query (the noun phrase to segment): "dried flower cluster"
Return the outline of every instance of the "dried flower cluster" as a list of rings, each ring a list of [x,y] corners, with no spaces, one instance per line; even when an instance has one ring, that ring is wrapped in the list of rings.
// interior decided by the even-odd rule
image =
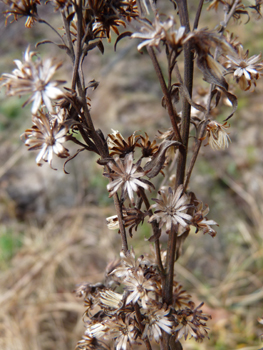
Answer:
[[[80,296],[84,296],[85,300],[86,310],[84,316],[86,329],[83,338],[78,344],[77,349],[88,349],[92,348],[92,344],[98,344],[105,340],[113,342],[116,349],[124,350],[134,345],[138,344],[139,339],[145,342],[154,339],[158,344],[162,338],[164,332],[170,334],[177,341],[183,336],[186,340],[188,336],[200,340],[207,336],[207,332],[206,321],[211,317],[202,313],[201,305],[196,308],[189,295],[183,291],[181,286],[175,283],[173,298],[173,304],[168,307],[162,304],[162,291],[161,276],[156,263],[151,256],[141,256],[136,261],[134,251],[131,250],[125,253],[121,253],[121,260],[114,269],[110,273],[107,278],[108,285],[115,285],[119,292],[114,291],[103,284],[95,285],[86,284],[79,286],[75,293]],[[98,306],[100,311],[94,312],[95,305],[97,310]]]
[[[237,108],[237,98],[233,87],[229,88],[229,82],[236,82],[244,91],[255,87],[262,74],[263,64],[260,53],[251,57],[234,34],[225,31],[230,19],[237,20],[244,16],[250,19],[250,12],[261,15],[261,1],[255,1],[254,5],[246,7],[241,0],[213,0],[199,3],[194,23],[191,24],[186,0],[174,0],[169,14],[160,14],[157,1],[150,1],[149,9],[145,0],[50,0],[43,5],[39,0],[2,0],[8,8],[5,12],[6,22],[25,17],[27,29],[38,23],[47,24],[57,35],[58,42],[43,40],[40,44],[55,44],[72,62],[71,81],[61,90],[58,86],[67,82],[52,79],[61,64],[49,57],[43,60],[27,46],[23,60],[15,60],[16,67],[12,73],[2,73],[1,85],[9,96],[29,95],[24,105],[31,103],[32,127],[26,130],[22,137],[28,149],[39,151],[36,160],[38,166],[47,161],[52,169],[54,155],[65,159],[65,164],[83,151],[93,152],[99,157],[98,162],[109,181],[106,189],[114,200],[116,212],[107,219],[109,229],[118,229],[121,241],[121,260],[108,266],[105,282],[94,285],[86,283],[78,287],[76,294],[85,298],[85,309],[84,317],[85,333],[76,348],[84,350],[107,349],[127,350],[143,342],[149,350],[153,341],[160,343],[163,350],[169,350],[172,341],[181,349],[180,339],[194,338],[199,342],[208,336],[207,322],[210,317],[201,311],[202,304],[196,307],[190,296],[175,279],[174,265],[182,252],[182,243],[194,232],[204,232],[214,237],[216,222],[207,218],[209,210],[190,189],[191,175],[204,139],[215,152],[226,149],[230,144],[228,119],[233,116]],[[104,40],[111,41],[113,34],[117,36],[115,44],[127,37],[141,40],[137,47],[139,51],[147,50],[162,91],[163,119],[167,118],[170,122],[168,129],[159,131],[155,138],[150,137],[150,131],[140,133],[135,131],[128,138],[114,130],[105,137],[103,131],[95,129],[88,93],[90,89],[96,89],[99,84],[92,76],[87,83],[83,68],[84,61],[89,59],[91,51],[97,48],[104,54]],[[131,237],[143,224],[151,226],[152,234],[148,240],[154,245],[154,253],[142,256],[136,260],[134,251],[130,249],[126,229]],[[199,19],[204,8],[211,10],[223,9],[224,15],[216,29],[198,28]],[[61,16],[62,24],[57,29],[38,15],[38,7],[52,4],[56,15]],[[80,147],[72,157],[65,145],[69,140]],[[195,66],[205,81],[202,87],[193,80]],[[179,62],[184,64],[184,77],[181,73]],[[166,62],[161,65],[158,59],[165,56]],[[160,186],[160,174],[165,177]],[[166,65],[166,73],[160,68]]]

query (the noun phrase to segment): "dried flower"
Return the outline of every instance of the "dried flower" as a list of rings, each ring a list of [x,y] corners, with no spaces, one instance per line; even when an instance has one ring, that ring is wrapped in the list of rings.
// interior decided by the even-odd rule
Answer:
[[[110,308],[117,309],[121,308],[123,304],[122,301],[123,297],[122,294],[116,293],[114,292],[109,289],[99,292],[99,300],[102,305]]]
[[[4,12],[6,16],[6,21],[11,16],[15,17],[13,18],[15,19],[11,22],[19,20],[18,19],[18,17],[27,17],[27,19],[25,23],[25,27],[30,28],[32,27],[35,21],[37,21],[38,14],[37,13],[37,5],[41,5],[41,2],[38,0],[4,0],[4,2],[10,6],[10,9]]]
[[[204,234],[207,233],[211,235],[213,238],[216,234],[216,231],[209,226],[212,225],[219,225],[213,220],[207,220],[206,217],[208,215],[209,211],[209,207],[203,208],[203,203],[201,202],[196,202],[198,203],[195,208],[195,212],[192,219],[192,223],[196,228],[196,234],[198,231],[202,231]]]
[[[143,21],[141,20],[142,25],[141,29],[142,33],[135,33],[131,35],[131,38],[139,38],[145,40],[140,44],[139,44],[137,48],[139,52],[144,46],[153,46],[158,47],[161,40],[165,39],[167,31],[174,25],[174,19],[171,15],[166,21],[162,22],[161,22],[159,18],[159,14],[157,13],[153,24],[151,23],[147,20]]]
[[[135,303],[139,300],[140,300],[142,306],[145,310],[147,308],[147,304],[150,300],[149,296],[148,295],[148,291],[154,291],[155,289],[153,283],[150,279],[148,280],[144,277],[144,273],[141,267],[135,271],[127,276],[123,281],[123,282],[127,289],[130,293],[127,298],[126,302],[127,306],[130,302]]]
[[[149,137],[147,133],[145,131],[145,139],[141,134],[140,136],[141,142],[138,146],[142,148],[142,156],[145,157],[149,157],[156,153],[157,152],[159,147],[156,143],[156,141],[155,139],[152,143],[149,139]]]
[[[210,9],[215,9],[215,11],[217,11],[219,4],[225,5],[225,1],[223,0],[207,0],[212,3],[208,6],[207,11],[212,10]]]
[[[125,157],[123,161],[118,157],[115,161],[111,161],[107,164],[113,172],[111,173],[104,173],[105,176],[110,177],[113,181],[107,185],[107,189],[110,193],[110,197],[117,192],[119,188],[122,188],[122,192],[121,197],[123,201],[127,193],[130,200],[134,205],[134,197],[133,192],[138,192],[140,187],[145,188],[143,189],[151,190],[151,187],[155,187],[147,180],[141,179],[139,178],[143,176],[146,174],[140,167],[140,162],[133,165],[133,153],[128,153]]]
[[[147,335],[150,340],[154,338],[156,342],[159,342],[162,337],[162,333],[161,329],[167,333],[170,334],[172,330],[171,328],[173,323],[169,320],[167,316],[169,313],[169,309],[167,310],[161,309],[156,311],[148,310],[144,313],[145,318],[142,323],[146,326],[145,327],[142,335],[142,339],[146,339]]]
[[[256,86],[256,82],[263,73],[259,73],[263,68],[263,62],[261,59],[261,54],[257,55],[253,55],[252,57],[248,58],[249,53],[248,49],[245,53],[242,44],[238,48],[238,56],[230,55],[225,55],[228,60],[225,64],[225,66],[230,74],[231,72],[239,85],[241,89],[246,91],[250,89],[252,85]]]
[[[32,114],[36,114],[42,103],[44,103],[49,112],[53,113],[53,108],[51,103],[51,99],[57,99],[63,95],[61,90],[57,86],[63,82],[61,81],[51,81],[51,78],[57,69],[61,67],[61,63],[54,64],[54,60],[48,59],[43,62],[40,58],[34,61],[31,59],[37,54],[34,52],[30,52],[30,48],[28,47],[24,56],[24,62],[17,60],[14,61],[17,66],[17,68],[13,70],[12,74],[3,74],[2,77],[3,82],[2,86],[6,86],[7,90],[7,95],[13,96],[16,95],[21,96],[30,93],[33,95],[25,102],[23,106],[31,102],[33,102],[31,110]]]
[[[126,277],[132,274],[139,269],[140,266],[145,263],[146,264],[145,260],[143,255],[141,256],[136,260],[135,258],[135,254],[133,249],[129,249],[125,254],[121,251],[120,255],[122,260],[122,264],[116,268],[116,269],[111,272],[111,275],[114,275],[119,278],[123,281]]]
[[[92,24],[92,33],[94,38],[99,37],[107,37],[110,42],[111,40],[111,29],[119,36],[118,26],[127,27],[123,19],[125,19],[128,21],[138,16],[138,12],[136,3],[134,0],[122,1],[111,2],[104,0],[90,0],[85,8],[86,11],[83,17],[88,25]]]
[[[114,216],[111,216],[107,218],[106,218],[108,229],[112,230],[119,229],[119,225],[118,216],[116,215],[112,215]]]
[[[226,121],[223,125],[215,121],[212,121],[207,124],[207,133],[203,139],[207,136],[208,138],[208,144],[213,148],[211,149],[217,150],[224,149],[228,147],[231,140],[226,130],[230,126],[227,126],[227,122]]]
[[[122,319],[118,318],[114,323],[114,321],[110,323],[110,334],[113,340],[115,338],[115,342],[116,350],[126,350],[130,348],[131,344],[135,342],[136,334],[137,333],[136,329],[132,323],[131,324],[123,322]]]
[[[166,33],[166,39],[167,43],[171,46],[171,48],[177,52],[177,54],[180,52],[183,46],[184,40],[186,37],[185,27],[182,26],[177,30],[174,29],[169,32]]]
[[[140,137],[137,135],[136,137],[135,133],[128,137],[127,142],[124,138],[119,132],[112,129],[112,134],[108,135],[107,143],[110,153],[111,156],[118,154],[121,157],[125,157],[125,155],[134,151],[135,147],[139,145],[136,140]]]
[[[123,217],[124,225],[125,227],[129,227],[129,233],[132,238],[132,231],[134,228],[136,232],[138,227],[139,223],[143,224],[145,216],[149,215],[148,214],[148,212],[143,213],[140,209],[136,208],[125,208],[123,211]]]
[[[189,208],[189,200],[186,194],[183,194],[183,187],[184,186],[180,185],[175,192],[169,186],[168,190],[162,190],[158,193],[161,195],[162,199],[153,199],[156,203],[150,207],[156,209],[154,215],[150,217],[149,223],[155,220],[159,223],[159,227],[162,228],[165,224],[167,233],[171,231],[173,225],[179,224],[183,226],[183,227],[187,227],[192,218],[192,216],[183,212]]]
[[[47,161],[52,169],[52,165],[53,153],[55,153],[58,157],[65,158],[69,157],[69,151],[62,145],[66,140],[67,128],[62,126],[58,124],[57,119],[54,123],[50,122],[48,116],[40,111],[38,115],[33,117],[33,122],[34,124],[31,129],[27,129],[23,135],[22,135],[25,139],[25,145],[29,146],[28,150],[40,150],[36,160],[37,165],[41,165],[42,160]]]
[[[211,316],[203,314],[202,310],[199,310],[203,304],[202,302],[198,307],[194,308],[194,303],[192,303],[191,308],[187,308],[180,310],[176,311],[176,314],[173,314],[174,318],[178,325],[173,329],[173,332],[177,332],[177,340],[181,339],[183,336],[186,340],[188,336],[193,337],[197,340],[202,341],[206,337],[208,337],[207,332],[206,322]]]

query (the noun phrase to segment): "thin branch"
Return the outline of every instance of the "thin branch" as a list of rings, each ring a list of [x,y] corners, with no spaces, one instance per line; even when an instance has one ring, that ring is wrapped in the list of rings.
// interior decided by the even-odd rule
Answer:
[[[121,208],[121,204],[117,193],[116,192],[113,196],[114,202],[115,207],[118,218],[119,223],[119,227],[121,236],[122,244],[122,249],[125,254],[128,250],[128,245],[126,231],[123,220],[122,210]]]
[[[204,1],[205,0],[200,0],[197,10],[194,23],[193,28],[193,30],[197,29],[199,22],[200,16],[201,14]]]
[[[154,243],[155,243],[155,251],[157,260],[157,264],[161,274],[162,278],[162,280],[165,275],[165,272],[163,266],[161,258],[160,244],[159,239],[156,239]],[[142,199],[145,204],[147,211],[148,209],[150,214],[152,217],[153,213],[152,210],[149,210],[150,206],[150,204],[143,188],[139,188],[140,190],[140,194]],[[152,227],[154,236],[158,237],[159,235],[159,229],[158,224],[154,221],[151,223]]]
[[[43,19],[38,19],[38,22],[41,23],[45,24],[53,30],[59,37],[65,46],[67,46],[66,43],[63,38],[58,32],[51,24],[47,22]]]
[[[214,90],[214,85],[212,84],[209,89],[209,95],[207,103],[207,111],[204,117],[204,121],[200,131],[196,142],[195,145],[193,153],[188,170],[187,171],[186,178],[184,184],[184,190],[186,190],[189,183],[192,172],[197,158],[202,144],[202,140],[205,135],[206,127],[207,122],[211,108],[212,94],[213,88]],[[224,31],[234,13],[239,2],[239,0],[235,0],[235,1],[228,15],[227,15],[223,25],[222,26],[221,30],[220,31],[222,37],[224,32]],[[218,48],[217,47],[215,51],[215,55],[214,59],[217,60],[218,56]]]
[[[72,84],[71,88],[74,90],[75,90],[76,84],[79,74],[78,75],[79,68],[79,64],[81,55],[82,47],[82,0],[79,0],[77,5],[75,5],[76,9],[77,17],[77,39],[76,52],[75,56],[73,72],[72,79]],[[82,87],[85,89],[85,86]]]
[[[138,303],[135,303],[134,306],[136,316],[141,333],[143,333],[144,327],[142,323],[142,318],[139,307]],[[147,350],[152,350],[151,345],[149,341],[148,337],[144,340],[146,347]]]
[[[161,86],[162,91],[164,95],[166,101],[168,113],[171,121],[172,125],[177,141],[182,142],[181,138],[177,124],[177,114],[172,104],[164,78],[160,67],[153,49],[152,47],[147,47],[147,50],[151,59],[158,78]]]
[[[182,143],[184,147],[179,155],[177,167],[176,182],[176,187],[177,187],[184,182],[185,171],[188,149],[188,144],[190,124],[190,120],[191,106],[185,97],[183,97],[182,106],[182,123],[181,127]],[[193,60],[194,56],[191,45],[191,41],[185,43],[184,48],[184,82],[185,86],[188,91],[191,99],[192,94],[193,76]],[[181,25],[186,27],[186,34],[190,31],[189,17],[188,15],[187,0],[181,0],[177,2],[181,24]]]
[[[67,39],[69,48],[70,48],[71,54],[71,58],[73,63],[75,59],[75,55],[73,46],[71,36],[70,30],[67,19],[66,19],[64,11],[61,12],[61,13],[66,34]]]

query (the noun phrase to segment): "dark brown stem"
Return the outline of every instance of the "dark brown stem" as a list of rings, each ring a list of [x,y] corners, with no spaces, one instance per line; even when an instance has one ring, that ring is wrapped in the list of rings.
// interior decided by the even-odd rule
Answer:
[[[204,117],[204,119],[203,124],[199,133],[199,135],[197,135],[198,139],[196,141],[193,153],[192,159],[191,159],[189,167],[187,171],[186,178],[184,184],[184,190],[186,190],[189,183],[192,172],[199,153],[202,143],[202,139],[205,135],[206,127],[207,120],[210,112],[212,97],[212,92],[214,88],[214,84],[210,85],[208,102],[207,103],[207,111]],[[231,18],[232,17],[239,2],[239,0],[235,0],[235,1],[229,13],[226,17],[224,24],[221,29],[221,35],[223,35],[223,33]],[[218,56],[218,49],[216,49],[215,54],[215,60],[217,60]]]
[[[171,305],[172,301],[173,280],[174,276],[174,269],[175,255],[176,249],[177,233],[176,228],[173,224],[171,231],[169,235],[168,245],[167,254],[167,268],[166,281],[165,288],[163,292],[164,293],[163,297],[165,302],[169,305]]]
[[[176,182],[176,187],[177,187],[184,182],[185,171],[187,156],[188,148],[188,144],[190,124],[190,118],[191,106],[185,97],[183,97],[182,106],[182,123],[181,127],[182,143],[184,147],[181,151],[179,155],[177,167]],[[192,96],[193,72],[193,53],[190,40],[184,44],[184,82],[185,86],[189,93],[190,97]],[[189,19],[188,15],[187,0],[181,0],[177,2],[181,24],[181,25],[186,27],[186,32],[190,31]]]
[[[61,13],[65,30],[68,43],[69,49],[70,49],[72,62],[74,62],[75,58],[74,48],[73,47],[70,31],[69,25],[64,12],[63,10]]]
[[[199,22],[200,16],[201,14],[204,1],[205,0],[200,0],[197,10],[194,23],[193,28],[193,30],[197,29]]]
[[[166,84],[160,67],[153,49],[152,47],[147,47],[147,50],[151,59],[158,78],[160,83],[161,88],[166,102],[168,112],[171,122],[177,141],[182,142],[181,138],[177,124],[177,114],[172,104]]]
[[[142,333],[143,333],[144,327],[142,323],[142,316],[140,312],[140,309],[138,303],[135,303],[134,306],[135,311],[137,320],[138,322],[139,328],[141,332]],[[151,350],[152,349],[148,337],[144,340],[146,347],[147,350]]]
[[[126,232],[123,220],[122,210],[121,208],[121,204],[117,193],[115,193],[113,197],[116,211],[118,218],[120,231],[122,243],[122,249],[125,254],[128,250],[128,245]]]
[[[176,182],[176,189],[179,185],[184,183],[185,170],[186,164],[188,147],[188,143],[190,124],[190,116],[191,106],[185,97],[183,97],[182,106],[182,123],[181,127],[182,143],[184,147],[179,154],[177,167]],[[169,306],[172,302],[173,279],[174,275],[174,266],[176,247],[177,235],[176,228],[173,226],[171,231],[169,235],[168,244],[167,255],[167,271],[165,287],[164,292],[164,300]],[[190,41],[184,45],[184,83],[191,97],[192,93],[193,73],[193,54]],[[178,0],[177,2],[181,24],[181,25],[186,27],[186,32],[190,31],[189,19],[188,15],[187,0]]]
[[[161,274],[162,281],[164,284],[164,279],[165,273],[162,262],[161,257],[160,244],[159,239],[156,239],[155,242],[155,252],[157,260],[158,267]],[[150,207],[150,204],[143,188],[140,188],[140,194],[142,199],[145,204],[147,211],[148,209],[151,216],[152,214],[153,216],[152,210],[149,210]],[[154,221],[151,223],[154,235],[158,237],[159,235],[159,229],[158,225],[156,221]]]
[[[75,57],[74,64],[72,80],[72,85],[71,87],[74,91],[75,89],[77,80],[79,75],[78,70],[79,72],[79,66],[82,48],[82,4],[82,0],[79,0],[77,5],[75,5],[76,9],[77,17],[77,40]],[[85,85],[83,88],[85,89]]]

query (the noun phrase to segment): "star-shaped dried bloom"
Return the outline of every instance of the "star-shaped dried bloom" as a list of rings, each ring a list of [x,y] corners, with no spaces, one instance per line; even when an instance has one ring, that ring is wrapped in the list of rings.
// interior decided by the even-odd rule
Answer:
[[[256,81],[263,74],[259,72],[263,69],[263,62],[261,59],[261,54],[257,55],[254,55],[248,59],[249,51],[245,52],[241,44],[238,48],[238,55],[234,56],[235,55],[225,55],[228,60],[225,64],[225,66],[230,74],[231,72],[239,85],[241,89],[246,91],[250,89],[252,85],[256,86]]]
[[[139,44],[137,48],[139,52],[144,46],[153,46],[158,47],[160,43],[161,40],[165,39],[167,31],[174,26],[174,19],[171,15],[166,21],[162,22],[160,20],[158,12],[153,23],[147,20],[141,21],[140,20],[141,24],[142,22],[141,33],[135,33],[131,35],[131,38],[139,38],[145,40],[140,44]]]
[[[207,125],[206,129],[207,133],[203,139],[208,136],[208,143],[212,148],[214,150],[218,150],[228,148],[229,144],[231,141],[226,129],[230,127],[228,126],[226,121],[223,125],[215,121],[210,121]]]
[[[118,350],[127,350],[131,348],[131,344],[135,342],[137,331],[135,327],[132,323],[127,322],[123,322],[123,321],[120,317],[115,321],[113,320],[110,324],[110,335],[112,339],[115,339],[115,349]]]
[[[136,146],[139,146],[138,142],[137,144],[137,139],[140,137],[134,133],[125,140],[123,136],[121,135],[119,131],[116,131],[112,129],[112,134],[108,135],[107,143],[110,153],[111,156],[118,154],[121,157],[125,157],[126,154],[133,152]]]
[[[139,300],[140,301],[143,308],[145,309],[147,308],[147,304],[150,300],[150,296],[149,298],[148,293],[150,291],[155,291],[155,287],[153,281],[150,280],[152,279],[147,280],[144,276],[144,272],[142,268],[139,268],[139,269],[128,275],[123,281],[123,282],[126,287],[126,288],[130,293],[127,298],[126,302],[127,306],[130,302],[135,303]]]
[[[150,191],[154,187],[149,181],[144,179],[139,179],[146,174],[140,167],[140,161],[133,165],[133,153],[130,153],[125,156],[124,161],[118,158],[114,161],[110,161],[108,164],[109,168],[114,172],[108,173],[104,173],[104,175],[114,180],[107,185],[107,189],[110,193],[110,197],[117,192],[120,187],[122,189],[121,198],[124,200],[127,194],[132,204],[134,204],[134,196],[133,192],[139,192],[139,186]]]
[[[169,334],[173,331],[172,330],[171,328],[173,323],[168,319],[169,309],[168,310],[162,309],[152,311],[152,306],[151,310],[147,310],[144,314],[145,318],[142,323],[146,326],[145,327],[142,335],[142,339],[146,339],[147,335],[150,340],[154,338],[156,342],[159,342],[162,337],[162,330]]]
[[[177,340],[181,339],[183,336],[186,340],[189,335],[199,341],[202,341],[206,336],[208,339],[208,334],[206,325],[206,321],[212,316],[204,314],[200,308],[202,307],[203,303],[201,303],[198,307],[194,308],[194,303],[191,303],[190,308],[186,308],[181,310],[176,311],[176,314],[173,314],[176,322],[177,322],[177,326],[173,330],[173,332],[177,332]]]
[[[37,5],[41,5],[41,2],[38,0],[5,0],[2,2],[5,2],[11,8],[3,13],[6,15],[6,22],[10,16],[13,16],[13,21],[17,21],[19,17],[27,17],[25,24],[26,28],[31,28],[36,20],[37,20],[38,15],[37,14]]]
[[[36,52],[30,52],[29,46],[25,53],[23,63],[19,60],[14,61],[17,66],[11,74],[3,74],[2,77],[3,83],[1,84],[7,88],[7,95],[13,96],[15,95],[22,96],[30,93],[31,97],[25,102],[23,106],[29,103],[33,102],[31,110],[32,114],[36,114],[41,105],[43,103],[51,114],[53,110],[51,99],[57,99],[62,97],[63,93],[57,86],[64,82],[56,80],[51,82],[51,79],[57,69],[61,67],[62,63],[56,63],[51,59],[47,59],[43,62],[39,57],[34,62],[32,57],[36,56]]]
[[[158,191],[162,199],[153,199],[156,203],[150,207],[155,209],[154,215],[150,218],[149,222],[156,220],[159,224],[160,229],[166,224],[166,232],[168,233],[172,230],[172,225],[180,224],[184,227],[187,227],[191,220],[192,216],[184,212],[184,211],[190,207],[188,198],[186,194],[183,194],[183,187],[181,184],[176,191],[172,190],[170,186],[168,189]]]
[[[193,214],[192,223],[196,228],[196,233],[201,230],[204,234],[206,233],[210,234],[213,238],[214,236],[215,238],[216,232],[215,230],[211,228],[211,225],[219,225],[213,220],[207,220],[206,216],[208,215],[209,211],[209,207],[203,208],[203,203],[198,201],[195,209],[195,213]]]
[[[141,134],[140,136],[141,142],[138,146],[142,148],[142,156],[145,157],[150,157],[158,151],[159,147],[156,143],[156,141],[155,139],[152,143],[149,139],[149,137],[147,133],[145,131],[145,136],[144,138]]]
[[[48,116],[41,112],[37,116],[33,116],[33,122],[34,124],[31,129],[27,129],[22,136],[25,140],[25,145],[29,147],[28,150],[40,150],[36,160],[37,165],[42,165],[42,161],[47,161],[52,169],[52,161],[54,152],[59,158],[67,158],[69,154],[68,150],[62,145],[66,140],[67,128],[58,124],[57,119],[54,123],[49,120]]]

